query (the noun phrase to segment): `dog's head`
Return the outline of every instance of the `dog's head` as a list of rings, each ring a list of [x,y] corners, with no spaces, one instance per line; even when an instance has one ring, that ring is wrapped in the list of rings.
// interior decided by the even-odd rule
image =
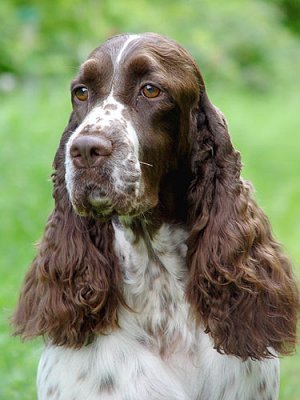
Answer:
[[[102,46],[93,51],[81,68],[71,87],[74,117],[77,127],[70,135],[66,142],[65,153],[66,181],[68,192],[74,208],[80,215],[100,217],[114,214],[121,215],[139,215],[155,207],[166,196],[165,192],[176,171],[178,190],[189,179],[191,144],[190,129],[195,124],[200,92],[204,90],[202,78],[191,56],[175,42],[154,34],[144,35],[124,35],[109,40]]]

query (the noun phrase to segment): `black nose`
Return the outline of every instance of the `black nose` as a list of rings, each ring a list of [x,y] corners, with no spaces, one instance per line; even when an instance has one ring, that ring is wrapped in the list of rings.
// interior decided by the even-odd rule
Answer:
[[[112,145],[111,141],[105,138],[101,137],[87,135],[77,137],[73,142],[70,149],[70,155],[72,159],[75,166],[79,168],[86,168],[98,166],[104,161],[106,157],[110,156],[112,152]]]

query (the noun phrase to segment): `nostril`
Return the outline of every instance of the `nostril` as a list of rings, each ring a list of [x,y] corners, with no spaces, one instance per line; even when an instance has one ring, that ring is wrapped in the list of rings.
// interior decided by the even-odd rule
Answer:
[[[106,138],[88,135],[84,136],[80,136],[76,138],[71,146],[70,151],[70,155],[73,161],[74,165],[80,168],[84,168],[96,166],[103,162],[105,158],[112,154],[112,142]]]
[[[73,146],[73,144],[70,149],[70,154],[72,158],[76,158],[81,157],[81,154],[79,148],[77,146]]]
[[[90,151],[91,156],[94,157],[102,156],[105,154],[102,154],[103,152],[102,150],[102,153],[101,153],[101,149],[96,147],[92,147]]]

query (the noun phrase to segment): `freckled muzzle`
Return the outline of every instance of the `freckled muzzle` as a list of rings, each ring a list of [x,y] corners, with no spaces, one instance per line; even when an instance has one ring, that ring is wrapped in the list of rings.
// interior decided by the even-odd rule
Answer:
[[[67,189],[72,203],[77,213],[84,216],[102,217],[114,214],[123,215],[134,215],[144,211],[144,187],[140,165],[138,158],[138,149],[136,135],[131,124],[122,117],[116,108],[112,113],[107,113],[107,105],[105,113],[103,107],[92,110],[86,118],[69,139],[66,148],[66,177]]]

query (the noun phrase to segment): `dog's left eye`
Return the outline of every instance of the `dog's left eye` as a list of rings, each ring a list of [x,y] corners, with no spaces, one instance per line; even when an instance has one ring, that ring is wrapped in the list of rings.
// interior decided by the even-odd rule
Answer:
[[[88,88],[84,86],[79,86],[81,87],[77,87],[74,91],[74,94],[77,99],[81,101],[86,101],[88,98]]]
[[[147,84],[141,89],[141,93],[146,97],[151,99],[154,98],[158,97],[161,92],[161,90],[157,87],[153,85],[149,84]]]

